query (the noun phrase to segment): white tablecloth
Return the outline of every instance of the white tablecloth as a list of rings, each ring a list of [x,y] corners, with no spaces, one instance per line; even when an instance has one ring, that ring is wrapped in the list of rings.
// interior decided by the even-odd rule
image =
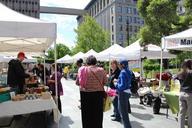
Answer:
[[[60,113],[59,113],[56,105],[53,99],[53,98],[49,99],[41,99],[31,100],[15,101],[9,101],[1,103],[0,104],[0,117],[9,116],[25,114],[37,112],[49,110],[53,110],[54,114],[54,121],[58,122]]]

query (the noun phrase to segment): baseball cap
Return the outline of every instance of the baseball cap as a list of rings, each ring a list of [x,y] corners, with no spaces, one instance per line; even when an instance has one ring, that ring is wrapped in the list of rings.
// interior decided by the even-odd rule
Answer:
[[[26,57],[24,52],[19,52],[17,56],[18,57],[23,56],[24,58],[28,58]]]
[[[123,65],[128,66],[128,61],[126,60],[120,60],[120,64],[125,64]]]

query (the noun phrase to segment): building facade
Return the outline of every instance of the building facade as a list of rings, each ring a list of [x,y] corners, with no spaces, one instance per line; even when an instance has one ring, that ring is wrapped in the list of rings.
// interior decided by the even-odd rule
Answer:
[[[85,8],[90,16],[94,17],[97,22],[106,30],[110,33],[110,37],[111,43],[112,44],[116,43],[121,45],[122,46],[126,46],[127,40],[133,35],[139,31],[140,27],[144,25],[144,22],[139,15],[136,7],[137,1],[135,0],[91,0],[91,1]],[[83,20],[82,16],[78,16],[77,19],[78,23],[81,23]]]
[[[40,0],[0,0],[1,4],[2,3],[8,7],[18,12],[32,17],[39,18],[40,14]]]
[[[184,0],[178,0],[177,3],[177,12],[179,15],[183,15],[185,13]]]

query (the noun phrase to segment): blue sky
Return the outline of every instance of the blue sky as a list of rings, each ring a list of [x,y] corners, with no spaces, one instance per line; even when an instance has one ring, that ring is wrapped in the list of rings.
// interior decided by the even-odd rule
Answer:
[[[48,21],[57,23],[57,42],[63,43],[69,47],[71,48],[71,47],[75,46],[76,39],[76,35],[74,31],[75,28],[77,28],[77,24],[76,17],[78,16],[64,15],[46,14],[41,14],[40,17],[42,19]],[[41,2],[41,6],[47,6],[62,7],[71,8],[82,9],[88,4],[90,0],[40,0]]]

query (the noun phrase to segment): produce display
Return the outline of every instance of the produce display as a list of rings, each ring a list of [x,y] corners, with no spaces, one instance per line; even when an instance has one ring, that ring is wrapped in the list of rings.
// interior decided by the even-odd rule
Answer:
[[[3,102],[10,100],[15,101],[30,100],[41,99],[39,98],[44,99],[50,99],[51,97],[51,95],[49,91],[49,87],[42,84],[39,85],[37,84],[39,86],[35,87],[29,87],[27,86],[25,90],[25,94],[24,94],[11,95],[12,92],[14,92],[14,94],[16,93],[10,88],[12,87],[0,87],[0,103]]]
[[[27,86],[28,87],[38,87],[38,80],[37,76],[31,76],[30,78],[26,78],[25,83]]]
[[[0,87],[0,93],[6,92],[11,90],[11,87]]]

